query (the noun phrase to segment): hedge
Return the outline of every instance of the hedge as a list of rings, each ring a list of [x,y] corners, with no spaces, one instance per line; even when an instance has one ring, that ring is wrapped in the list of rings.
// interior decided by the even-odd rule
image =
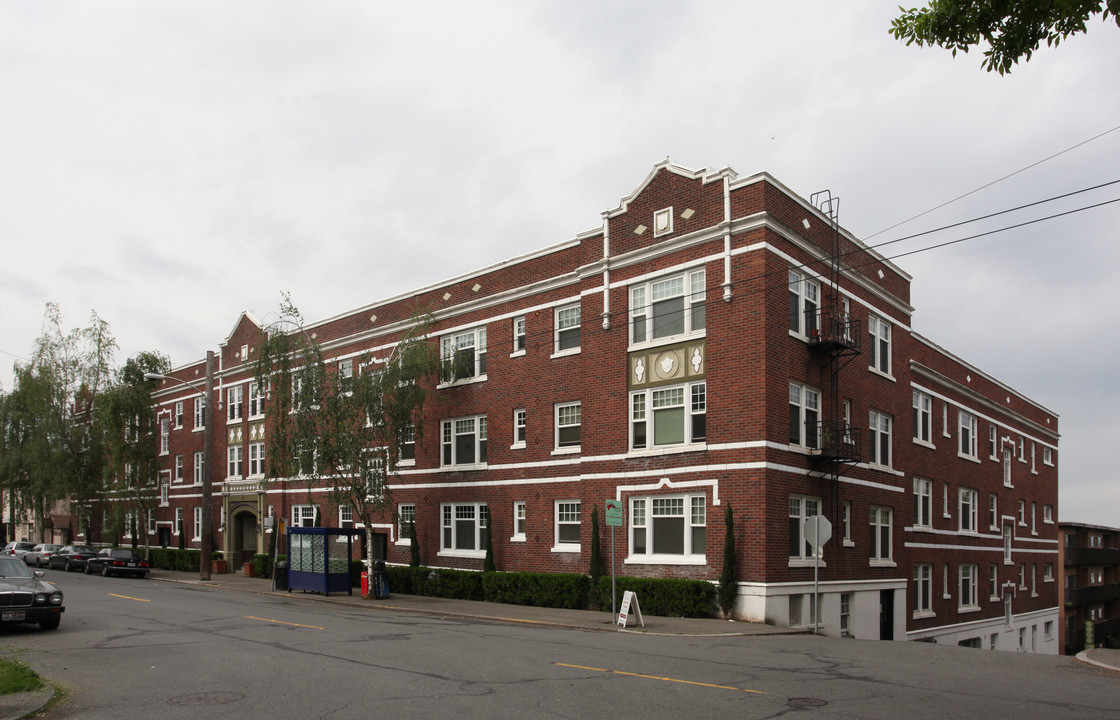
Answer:
[[[637,594],[641,611],[649,615],[683,617],[711,617],[716,613],[717,589],[713,583],[698,580],[637,578],[624,576],[616,578],[616,606],[620,603],[624,591],[629,590]],[[599,578],[600,607],[611,607],[611,577]]]

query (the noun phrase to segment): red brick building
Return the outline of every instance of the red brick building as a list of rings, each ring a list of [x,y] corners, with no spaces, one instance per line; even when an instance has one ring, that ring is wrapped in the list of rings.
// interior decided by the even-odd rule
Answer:
[[[431,566],[481,569],[484,518],[491,520],[497,565],[507,570],[587,572],[591,508],[618,499],[626,511],[617,539],[619,574],[719,579],[726,502],[735,510],[740,583],[738,617],[795,626],[813,625],[814,554],[803,537],[805,519],[822,513],[835,528],[819,559],[821,632],[897,640],[923,638],[993,648],[1057,652],[1057,415],[912,330],[909,275],[836,224],[827,197],[816,207],[764,173],[740,179],[733,170],[695,171],[664,161],[592,231],[488,268],[336,316],[309,328],[341,372],[361,353],[386,354],[418,309],[434,314],[433,342],[456,361],[456,376],[435,387],[425,408],[423,440],[409,449],[390,486],[398,518],[414,518],[424,563]],[[250,369],[261,331],[256,319],[244,313],[218,349],[217,385],[222,401],[214,461],[216,538],[226,552],[253,552],[265,545],[272,515],[303,525],[314,517],[304,482],[262,479],[266,418]],[[164,501],[148,522],[152,544],[197,546],[200,529],[201,422],[191,389],[167,380],[156,396],[165,427]],[[374,528],[389,563],[408,563],[410,540],[389,514]],[[315,495],[325,525],[348,525],[352,516]],[[176,377],[201,385],[203,364],[177,367]]]

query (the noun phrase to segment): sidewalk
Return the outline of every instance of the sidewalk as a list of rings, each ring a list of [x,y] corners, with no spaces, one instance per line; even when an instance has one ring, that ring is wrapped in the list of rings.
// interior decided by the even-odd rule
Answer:
[[[358,588],[354,588],[354,594],[336,593],[326,596],[316,593],[274,591],[272,581],[235,574],[211,574],[211,581],[200,581],[197,573],[153,570],[149,577],[158,580],[217,587],[245,592],[282,595],[309,601],[353,606],[375,611],[406,612],[420,614],[600,631],[634,632],[666,635],[733,636],[785,634],[804,634],[805,630],[772,626],[759,623],[735,622],[712,618],[686,618],[653,616],[643,613],[644,627],[638,623],[637,614],[631,610],[628,626],[625,630],[614,622],[610,611],[598,612],[505,604],[397,594],[382,600],[361,598]]]

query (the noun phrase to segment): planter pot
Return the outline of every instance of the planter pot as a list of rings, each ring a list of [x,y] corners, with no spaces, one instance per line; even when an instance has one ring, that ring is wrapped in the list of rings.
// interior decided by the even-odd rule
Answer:
[[[212,560],[212,573],[217,574],[225,574],[229,572],[228,561],[224,560]]]
[[[255,577],[256,573],[253,564],[249,562],[244,564],[243,563],[242,572],[245,577]]]

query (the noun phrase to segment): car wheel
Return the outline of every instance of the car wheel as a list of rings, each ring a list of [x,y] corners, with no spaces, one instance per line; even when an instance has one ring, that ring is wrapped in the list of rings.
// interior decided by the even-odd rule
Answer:
[[[54,630],[58,628],[60,624],[60,617],[55,617],[48,619],[39,621],[39,627],[43,630]]]
[[[109,577],[110,574],[108,565],[106,565],[102,567],[102,575],[105,577]]]
[[[64,569],[67,573],[72,571],[72,565],[69,559],[65,563]]]
[[[87,563],[84,569],[84,573],[88,575],[91,574],[92,570],[87,560]]]

